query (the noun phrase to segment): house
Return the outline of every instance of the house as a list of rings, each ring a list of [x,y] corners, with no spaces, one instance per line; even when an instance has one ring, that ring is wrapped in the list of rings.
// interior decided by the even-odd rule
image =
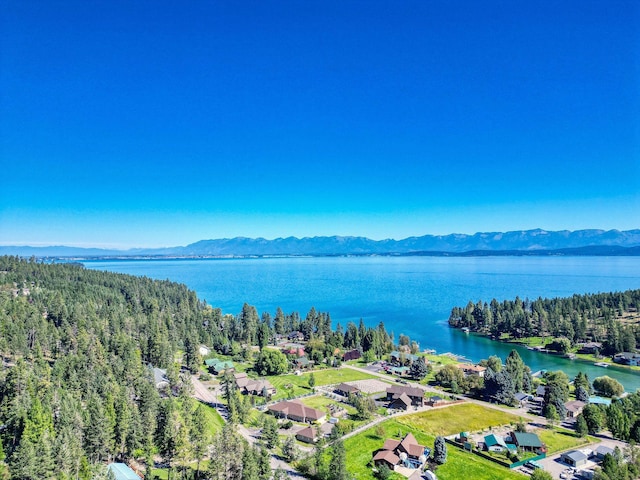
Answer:
[[[310,426],[304,428],[296,433],[296,439],[303,442],[308,443],[313,443],[317,442],[318,438],[318,430],[314,427]]]
[[[361,358],[361,353],[358,349],[354,349],[348,351],[343,354],[343,361],[356,360],[360,358]]]
[[[417,355],[404,352],[396,351],[392,351],[390,354],[390,359],[392,363],[403,365],[410,365],[414,362],[421,358]]]
[[[404,386],[392,386],[386,389],[387,395],[387,401],[391,402],[392,401],[400,397],[403,393],[407,395],[411,400],[412,406],[424,406],[424,391],[420,388]]]
[[[302,332],[298,331],[291,331],[287,336],[288,340],[291,341],[304,341],[304,335]]]
[[[235,369],[234,365],[232,361],[225,360],[221,360],[217,358],[213,358],[211,359],[206,359],[204,362],[208,368],[209,372],[216,375],[224,372],[227,370],[232,371]]]
[[[141,480],[141,478],[127,465],[123,463],[110,463],[107,470],[110,478],[112,478],[115,480]]]
[[[577,345],[579,348],[578,353],[583,354],[594,354],[602,350],[602,342],[588,342],[586,343],[578,343]]]
[[[546,446],[540,439],[537,434],[533,433],[521,432],[511,432],[510,435],[511,440],[516,447],[525,451],[529,451],[533,452],[540,453],[546,452]]]
[[[487,368],[479,365],[465,364],[458,364],[457,367],[462,370],[465,376],[475,376],[484,377],[485,372]]]
[[[210,354],[211,353],[211,349],[208,347],[204,345],[200,345],[199,348],[199,354],[202,356],[206,356]]]
[[[361,393],[360,389],[354,385],[351,385],[347,383],[341,383],[333,390],[338,394],[347,397],[350,395],[348,394],[358,395]]]
[[[397,466],[401,466],[409,468],[422,468],[430,452],[430,450],[424,446],[418,444],[414,436],[409,432],[401,441],[392,439],[387,439],[381,449],[376,452],[373,457],[374,465],[378,466],[384,464],[393,470]]]
[[[583,410],[586,404],[584,402],[577,400],[572,400],[574,401],[569,401],[564,404],[566,410],[566,414],[567,418],[576,418]]]
[[[517,392],[514,396],[514,397],[521,407],[528,401],[532,399],[533,399],[532,395],[524,392]]]
[[[325,412],[309,407],[296,400],[291,401],[283,401],[275,404],[268,407],[268,411],[278,418],[283,418],[304,423],[323,422],[326,418]]]
[[[388,408],[392,409],[403,410],[408,410],[412,403],[411,399],[407,395],[406,393],[402,393],[401,395],[391,400],[392,401],[388,404]]]
[[[583,466],[587,463],[588,457],[582,452],[577,450],[573,450],[568,452],[562,453],[560,457],[560,461],[573,467],[578,468]]]
[[[166,376],[166,370],[155,367],[151,370],[153,371],[154,381],[156,388],[160,390],[169,387],[169,382]]]
[[[306,356],[301,356],[293,361],[294,367],[297,369],[303,369],[308,368],[311,366],[311,362],[309,360]]]
[[[628,352],[622,352],[614,355],[613,360],[615,363],[626,365],[636,366],[640,365],[640,354],[636,353]]]
[[[268,380],[258,380],[249,378],[246,373],[236,373],[234,376],[238,389],[241,393],[246,394],[262,396],[271,396],[276,394],[276,390]]]
[[[516,447],[509,448],[503,436],[492,434],[484,437],[484,444],[487,451],[494,452],[501,452],[505,451],[509,449],[513,450]]]

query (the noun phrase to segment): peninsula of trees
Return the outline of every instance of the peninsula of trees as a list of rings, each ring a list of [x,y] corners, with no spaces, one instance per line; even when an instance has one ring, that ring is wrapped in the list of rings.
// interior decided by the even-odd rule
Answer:
[[[578,344],[590,342],[600,345],[599,354],[614,355],[621,352],[635,352],[636,346],[640,340],[639,316],[640,298],[640,290],[628,290],[623,292],[603,293],[584,295],[575,295],[565,298],[541,299],[533,300],[516,298],[512,301],[507,300],[500,302],[494,299],[489,302],[469,302],[466,307],[453,307],[449,319],[449,325],[456,328],[467,328],[471,331],[487,335],[495,339],[521,339],[531,337],[548,337],[548,348],[565,353]]]

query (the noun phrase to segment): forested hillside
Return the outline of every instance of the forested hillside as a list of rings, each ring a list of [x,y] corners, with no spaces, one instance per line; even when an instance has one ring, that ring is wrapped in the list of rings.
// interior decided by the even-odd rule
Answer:
[[[471,330],[491,335],[497,338],[506,333],[512,338],[539,336],[565,337],[573,344],[580,342],[597,341],[603,344],[603,353],[610,354],[626,351],[634,351],[640,338],[640,329],[637,325],[640,302],[640,290],[629,290],[624,292],[604,293],[588,295],[574,295],[568,298],[538,299],[533,301],[519,299],[500,302],[494,299],[489,303],[481,301],[468,303],[467,307],[453,307],[448,321],[451,326],[459,328],[467,327]]]
[[[203,318],[205,307],[185,286],[170,282],[88,270],[79,265],[63,264],[46,264],[9,257],[0,257],[0,349],[4,357],[0,381],[0,407],[2,478],[38,479],[55,478],[91,478],[105,460],[150,455],[163,449],[161,432],[167,421],[167,407],[160,399],[149,365],[168,367],[176,350],[204,335]]]

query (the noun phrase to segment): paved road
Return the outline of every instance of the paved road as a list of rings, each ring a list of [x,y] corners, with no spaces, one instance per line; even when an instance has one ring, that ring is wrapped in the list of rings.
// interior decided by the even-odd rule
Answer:
[[[225,406],[217,403],[218,398],[222,393],[219,386],[215,386],[212,391],[205,385],[195,375],[191,377],[194,388],[194,398],[214,406],[223,419],[226,421],[228,413]],[[280,468],[284,470],[290,479],[297,480],[303,480],[306,478],[298,472],[289,464],[275,454],[271,454],[271,466],[273,470]],[[260,438],[260,433],[259,429],[249,429],[242,425],[239,425],[238,430],[241,435],[252,445],[256,443]]]

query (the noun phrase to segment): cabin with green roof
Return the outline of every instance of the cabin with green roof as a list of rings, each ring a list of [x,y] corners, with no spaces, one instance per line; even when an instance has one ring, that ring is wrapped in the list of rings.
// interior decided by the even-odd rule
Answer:
[[[234,371],[235,367],[232,361],[228,360],[222,360],[215,358],[210,359],[206,359],[204,363],[208,368],[209,372],[216,375],[224,372],[227,370]]]

